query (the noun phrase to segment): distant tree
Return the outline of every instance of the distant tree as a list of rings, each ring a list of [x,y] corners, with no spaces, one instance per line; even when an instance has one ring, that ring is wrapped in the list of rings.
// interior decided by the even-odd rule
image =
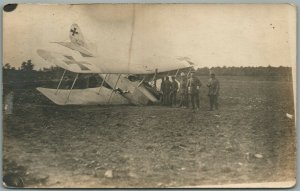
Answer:
[[[203,67],[205,68],[198,68],[196,71],[197,75],[205,75],[203,76],[209,75],[209,68],[207,67]]]
[[[4,69],[10,70],[11,69],[11,65],[8,63],[7,62],[4,66]]]
[[[51,70],[48,68],[43,67],[42,70],[44,72],[49,72]]]
[[[24,62],[22,62],[20,69],[21,70],[25,70],[27,64],[24,60]]]
[[[292,68],[290,67],[285,67],[281,66],[279,67],[275,67],[268,65],[270,66],[264,67],[261,66],[257,67],[250,66],[244,67],[225,67],[227,66],[219,67],[214,67],[210,68],[210,69],[206,67],[197,69],[196,72],[199,75],[204,75],[202,76],[209,75],[210,70],[215,72],[217,74],[215,75],[234,76],[291,76],[291,72]]]
[[[28,62],[23,62],[21,66],[21,70],[24,71],[32,71],[34,67],[34,66],[31,61],[31,60],[26,61]]]
[[[54,72],[58,72],[63,71],[63,69],[59,67],[55,66],[51,66],[50,69],[50,71]]]

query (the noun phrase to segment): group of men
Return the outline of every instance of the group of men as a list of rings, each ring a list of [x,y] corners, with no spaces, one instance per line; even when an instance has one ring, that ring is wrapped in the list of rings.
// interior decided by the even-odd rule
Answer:
[[[178,85],[177,81],[176,81],[174,76],[172,77],[172,81],[170,81],[168,76],[164,78],[162,78],[161,87],[162,97],[161,102],[163,105],[170,106],[176,106],[176,99],[178,88],[179,88]]]
[[[177,93],[179,93],[180,100],[179,107],[185,108],[189,108],[189,104],[191,103],[193,109],[199,110],[200,106],[200,88],[202,85],[201,81],[196,77],[193,70],[188,77],[183,71],[180,76],[179,85],[174,76],[172,77],[172,81],[169,80],[169,76],[162,79],[161,87],[162,97],[161,101],[162,105],[169,106],[177,107]],[[207,85],[208,89],[208,93],[210,105],[210,110],[218,109],[218,99],[220,87],[219,82],[216,78],[214,73],[211,72],[209,81]]]

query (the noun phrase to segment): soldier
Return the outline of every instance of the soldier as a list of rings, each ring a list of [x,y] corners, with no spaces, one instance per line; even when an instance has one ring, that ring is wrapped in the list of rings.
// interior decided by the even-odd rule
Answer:
[[[211,76],[207,85],[207,86],[209,89],[208,94],[210,102],[210,110],[213,110],[213,105],[218,111],[218,101],[219,91],[220,87],[219,82],[215,77],[215,75],[212,71],[210,76]]]
[[[202,84],[199,79],[194,76],[194,71],[191,72],[191,77],[189,79],[187,83],[188,91],[188,95],[189,93],[192,105],[192,108],[195,109],[195,103],[196,101],[197,110],[198,110],[200,106],[200,102],[199,98],[200,88]]]
[[[170,83],[169,78],[167,75],[164,81],[164,85],[163,100],[163,104],[166,105],[170,105],[170,101],[171,85],[171,81]]]
[[[186,76],[184,72],[183,72],[179,75],[181,76],[180,83],[179,91],[180,97],[180,102],[179,107],[183,107],[181,108],[187,107],[188,98],[187,95],[187,80]]]
[[[176,99],[178,88],[178,83],[177,83],[175,78],[173,75],[171,85],[171,89],[170,96],[171,106],[176,106]]]
[[[8,89],[8,93],[4,96],[4,113],[8,115],[14,114],[13,113],[13,107],[14,93],[13,88],[9,87],[6,89]]]
[[[161,96],[160,99],[161,104],[163,105],[164,101],[164,91],[165,87],[164,89],[165,85],[164,78],[160,79],[162,80],[160,87]]]

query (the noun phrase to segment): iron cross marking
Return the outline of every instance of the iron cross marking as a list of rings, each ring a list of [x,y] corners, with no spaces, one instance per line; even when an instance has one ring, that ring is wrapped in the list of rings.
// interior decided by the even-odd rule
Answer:
[[[73,35],[78,34],[77,30],[76,32],[77,28],[73,28],[75,29],[71,29],[70,32],[72,32],[72,36],[75,36]]]

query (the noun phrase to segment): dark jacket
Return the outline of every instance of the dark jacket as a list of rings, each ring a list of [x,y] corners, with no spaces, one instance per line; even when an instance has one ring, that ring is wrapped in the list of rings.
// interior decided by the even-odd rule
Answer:
[[[202,85],[202,84],[199,79],[195,77],[191,77],[188,81],[187,83],[188,91],[189,94],[194,94],[199,93],[199,90]]]
[[[178,83],[176,81],[172,81],[171,84],[171,91],[176,93],[178,89]]]
[[[217,95],[218,97],[220,88],[219,82],[216,78],[212,79],[211,77],[207,85],[209,89],[208,95]]]

